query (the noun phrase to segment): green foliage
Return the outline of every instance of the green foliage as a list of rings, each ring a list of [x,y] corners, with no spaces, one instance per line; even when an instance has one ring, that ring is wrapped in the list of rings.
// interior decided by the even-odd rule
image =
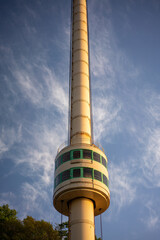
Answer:
[[[6,221],[10,220],[14,220],[17,219],[17,215],[16,217],[17,213],[16,210],[13,209],[13,210],[9,208],[8,204],[1,206],[0,207],[0,221],[6,220]]]
[[[22,239],[26,240],[30,239],[31,240],[60,240],[58,231],[54,230],[52,225],[50,223],[43,221],[45,220],[37,221],[28,215],[27,218],[23,220],[24,232],[24,238]]]
[[[103,240],[101,238],[97,238],[95,235],[95,240]]]
[[[9,220],[0,221],[0,239],[7,240],[13,239],[14,240],[19,240],[24,238],[22,238],[23,234],[23,226],[20,220],[11,219]]]
[[[0,209],[1,210],[0,214],[0,240],[60,240],[59,232],[58,231],[53,229],[53,227],[50,223],[43,221],[45,220],[37,221],[33,218],[29,216],[22,221],[18,220],[16,216],[17,213],[16,210],[11,210],[8,205],[3,205]]]
[[[58,224],[56,227],[57,232],[58,231],[61,238],[64,237],[65,237],[65,240],[68,240],[68,222],[63,222],[62,224]]]

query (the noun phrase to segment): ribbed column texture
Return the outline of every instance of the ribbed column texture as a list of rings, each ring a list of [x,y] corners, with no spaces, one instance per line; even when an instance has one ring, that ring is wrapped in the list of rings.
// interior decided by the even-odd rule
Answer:
[[[73,0],[73,7],[72,30],[72,58],[71,93],[71,108],[70,141],[71,144],[80,143],[86,143],[90,144],[92,139],[91,138],[91,120],[90,99],[89,64],[88,34],[87,13],[87,9],[86,0]]]

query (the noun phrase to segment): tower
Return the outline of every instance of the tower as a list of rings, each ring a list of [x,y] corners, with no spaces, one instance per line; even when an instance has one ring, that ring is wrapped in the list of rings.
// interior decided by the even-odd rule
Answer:
[[[104,212],[109,207],[110,197],[108,182],[107,159],[103,151],[93,143],[92,130],[90,85],[89,62],[88,32],[87,5],[87,0],[72,0],[72,22],[71,57],[71,64],[70,99],[70,130],[69,145],[65,147],[60,151],[58,153],[55,160],[55,174],[54,187],[53,204],[57,211],[69,217],[70,233],[70,240],[94,240],[95,238],[94,217]]]

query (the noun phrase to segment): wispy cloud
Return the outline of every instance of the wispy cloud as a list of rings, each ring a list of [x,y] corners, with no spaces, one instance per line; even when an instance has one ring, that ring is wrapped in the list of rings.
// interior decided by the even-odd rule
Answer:
[[[47,192],[43,186],[41,184],[35,183],[34,184],[24,183],[22,186],[22,194],[24,203],[23,204],[25,208],[25,212],[24,215],[27,214],[29,214],[33,212],[33,208],[34,209],[39,212],[39,215],[43,216],[43,208],[39,207],[41,206],[43,201],[46,202],[48,201],[49,204],[49,201],[50,203],[48,194]]]
[[[132,115],[124,115],[128,116],[120,126],[122,132],[126,131],[128,142],[132,143],[132,148],[131,147],[132,155],[127,158],[127,162],[120,160],[122,156],[119,156],[119,160],[120,164],[116,162],[110,162],[110,167],[109,171],[110,177],[110,187],[113,207],[119,210],[125,206],[134,202],[137,198],[137,192],[139,188],[143,188],[152,189],[160,187],[160,137],[159,120],[160,108],[159,95],[152,91],[146,91],[146,88],[142,94],[142,101],[134,107],[139,108],[139,114],[133,113],[134,117],[134,121],[132,121]],[[151,228],[158,225],[159,221],[159,214],[154,211],[154,203],[155,199],[151,199],[149,203],[143,200],[149,212],[148,220],[144,220],[146,225]],[[128,154],[128,151],[126,147],[126,154]],[[135,100],[136,105],[137,100]],[[141,118],[143,120],[141,123]],[[124,127],[124,122],[126,124]],[[134,108],[131,109],[134,111]],[[132,150],[135,148],[135,151]]]
[[[66,114],[66,110],[68,107],[67,94],[63,87],[59,82],[54,72],[45,65],[38,66],[38,63],[30,65],[29,63],[24,69],[19,69],[12,71],[14,78],[18,81],[18,85],[20,89],[29,102],[30,101],[35,105],[38,107],[47,106],[47,104],[52,105],[54,105],[60,111],[65,114]],[[40,78],[37,78],[35,74],[35,69],[40,73],[38,74]]]
[[[11,148],[15,143],[19,143],[21,141],[22,137],[22,127],[20,124],[18,127],[8,128],[2,127],[0,130],[0,155],[4,154],[6,152],[11,149]]]
[[[60,222],[60,216],[53,207],[52,198],[53,190],[54,189],[50,187],[47,192],[46,186],[44,186],[42,182],[35,182],[32,184],[26,182],[22,184],[21,189],[21,196],[22,202],[20,203],[20,207],[24,209],[20,214],[20,218],[22,219],[29,215],[33,216],[35,213],[36,211],[36,218],[40,219],[44,219],[54,224]]]
[[[120,125],[121,119],[120,115],[121,105],[116,99],[115,97],[111,96],[112,97],[107,97],[102,94],[103,95],[95,96],[93,103],[93,114],[93,119],[94,119],[93,123],[95,140],[98,141],[105,137],[109,142],[109,138],[110,134],[114,134],[119,132],[120,130]]]
[[[8,146],[1,140],[3,139],[0,139],[0,155],[8,150]]]
[[[0,193],[0,205],[9,204],[10,208],[13,208],[13,204],[15,203],[16,195],[14,193],[10,192],[3,192],[5,193]]]
[[[153,130],[149,130],[148,133],[148,140],[145,148],[145,152],[144,152],[142,168],[143,168],[144,175],[148,181],[148,186],[149,188],[151,183],[153,187],[154,186],[160,187],[160,128],[156,128]]]
[[[39,213],[39,217],[47,219],[50,221],[54,218],[51,212],[51,208],[53,211],[52,198],[54,175],[54,159],[56,155],[57,149],[67,138],[68,97],[68,94],[66,84],[61,84],[63,75],[65,71],[55,74],[54,69],[49,67],[47,63],[47,54],[45,59],[42,59],[46,53],[41,52],[42,56],[37,57],[33,56],[29,58],[20,55],[20,59],[16,58],[12,49],[5,47],[1,47],[1,53],[5,56],[4,60],[8,69],[8,75],[2,73],[4,82],[8,90],[8,92],[14,101],[3,102],[2,104],[9,104],[2,109],[4,114],[10,116],[10,121],[13,127],[9,127],[7,123],[3,123],[0,130],[0,153],[4,160],[4,156],[11,159],[15,164],[15,169],[21,168],[19,174],[24,177],[24,179],[29,177],[31,183],[22,181],[22,185],[16,197],[17,201],[10,201],[9,195],[1,195],[1,203],[13,203],[15,208],[20,212],[21,217],[25,217],[26,215],[35,213],[35,209]],[[49,203],[48,212],[44,212],[44,205]],[[25,108],[27,102],[27,113]],[[21,203],[17,204],[15,203],[21,201]],[[20,209],[26,209],[23,211]]]
[[[155,230],[155,229],[159,228],[160,220],[159,216],[159,212],[156,211],[157,208],[155,208],[154,203],[154,201],[149,200],[145,205],[146,210],[147,208],[147,213],[148,213],[146,217],[141,219],[141,221],[145,224],[147,228],[151,230]]]
[[[122,163],[118,166],[116,164],[112,163],[111,162],[109,170],[110,176],[110,187],[112,203],[113,209],[116,209],[116,212],[120,211],[122,208],[128,205],[129,205],[135,200],[136,196],[136,187],[135,183],[134,178],[131,177],[132,173],[132,168],[124,162],[120,162]]]
[[[131,131],[134,140],[136,145],[137,150],[139,150],[139,161],[137,161],[137,167],[141,167],[143,174],[141,181],[145,186],[149,188],[156,187],[160,187],[160,180],[159,182],[160,176],[160,130],[159,126],[160,106],[160,96],[154,91],[145,89],[140,91],[143,97],[141,97],[141,102],[139,102],[139,113],[134,119],[134,131]],[[131,124],[128,124],[128,131],[130,131]],[[143,120],[141,123],[141,118]]]
[[[91,59],[91,72],[93,76],[92,79],[95,83],[92,83],[92,88],[95,89],[108,89],[114,86],[115,82],[115,74],[116,76],[115,66],[113,63],[115,60],[114,52],[115,46],[111,23],[109,17],[106,25],[105,19],[106,18],[102,17],[99,19],[96,15],[93,14],[90,20],[91,25],[90,30],[90,47],[91,53],[90,51]],[[96,81],[93,79],[97,79],[97,81]]]
[[[24,142],[21,150],[22,150],[19,154],[16,159],[16,164],[27,164],[29,168],[28,171],[23,172],[23,174],[28,175],[31,177],[37,175],[38,179],[42,182],[47,185],[47,186],[53,182],[54,158],[55,157],[58,146],[66,139],[67,134],[67,130],[64,131],[65,127],[63,123],[64,122],[59,121],[59,123],[55,124],[55,126],[50,129],[45,123],[40,121],[39,124],[30,126],[29,128],[24,129],[24,135],[26,136],[26,140]]]
[[[160,171],[160,140],[160,131],[159,127],[160,111],[160,97],[153,89],[149,89],[146,83],[144,82],[143,88],[139,88],[139,82],[141,82],[145,75],[140,66],[135,66],[126,54],[118,47],[116,38],[113,27],[110,21],[109,13],[105,17],[101,13],[101,18],[97,19],[93,14],[91,20],[90,31],[92,39],[91,42],[91,63],[93,103],[94,123],[94,130],[95,138],[99,141],[105,137],[107,142],[115,140],[114,136],[117,134],[122,134],[127,142],[125,144],[126,147],[127,161],[122,159],[122,156],[119,156],[118,161],[110,162],[109,174],[110,178],[110,185],[112,210],[115,209],[118,213],[125,206],[133,203],[137,198],[137,189],[145,187],[159,187]],[[158,219],[156,215],[152,214],[150,218],[151,225],[157,224]],[[96,5],[96,1],[92,3],[92,11]],[[127,162],[129,157],[130,162]],[[128,25],[127,28],[132,27]]]
[[[145,108],[148,117],[154,125],[155,127],[155,123],[159,123],[160,119],[160,94],[156,94],[158,93],[152,91],[148,91],[148,94],[146,94],[150,97],[147,97],[146,102],[146,110]]]

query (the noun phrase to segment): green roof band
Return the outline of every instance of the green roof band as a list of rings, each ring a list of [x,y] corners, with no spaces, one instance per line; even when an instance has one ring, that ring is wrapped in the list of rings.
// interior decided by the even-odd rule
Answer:
[[[75,167],[77,168],[73,168],[66,170],[58,175],[57,176],[55,179],[54,183],[54,187],[56,187],[61,183],[67,180],[75,178],[88,178],[97,180],[103,183],[109,188],[109,181],[107,177],[105,175],[98,171],[93,169],[94,168],[80,167]]]
[[[87,159],[99,162],[100,163],[107,168],[107,162],[105,158],[96,152],[93,151],[89,149],[90,150],[86,149],[76,149],[66,152],[58,157],[55,162],[55,169],[56,169],[61,165],[66,162],[71,160],[82,159]]]

